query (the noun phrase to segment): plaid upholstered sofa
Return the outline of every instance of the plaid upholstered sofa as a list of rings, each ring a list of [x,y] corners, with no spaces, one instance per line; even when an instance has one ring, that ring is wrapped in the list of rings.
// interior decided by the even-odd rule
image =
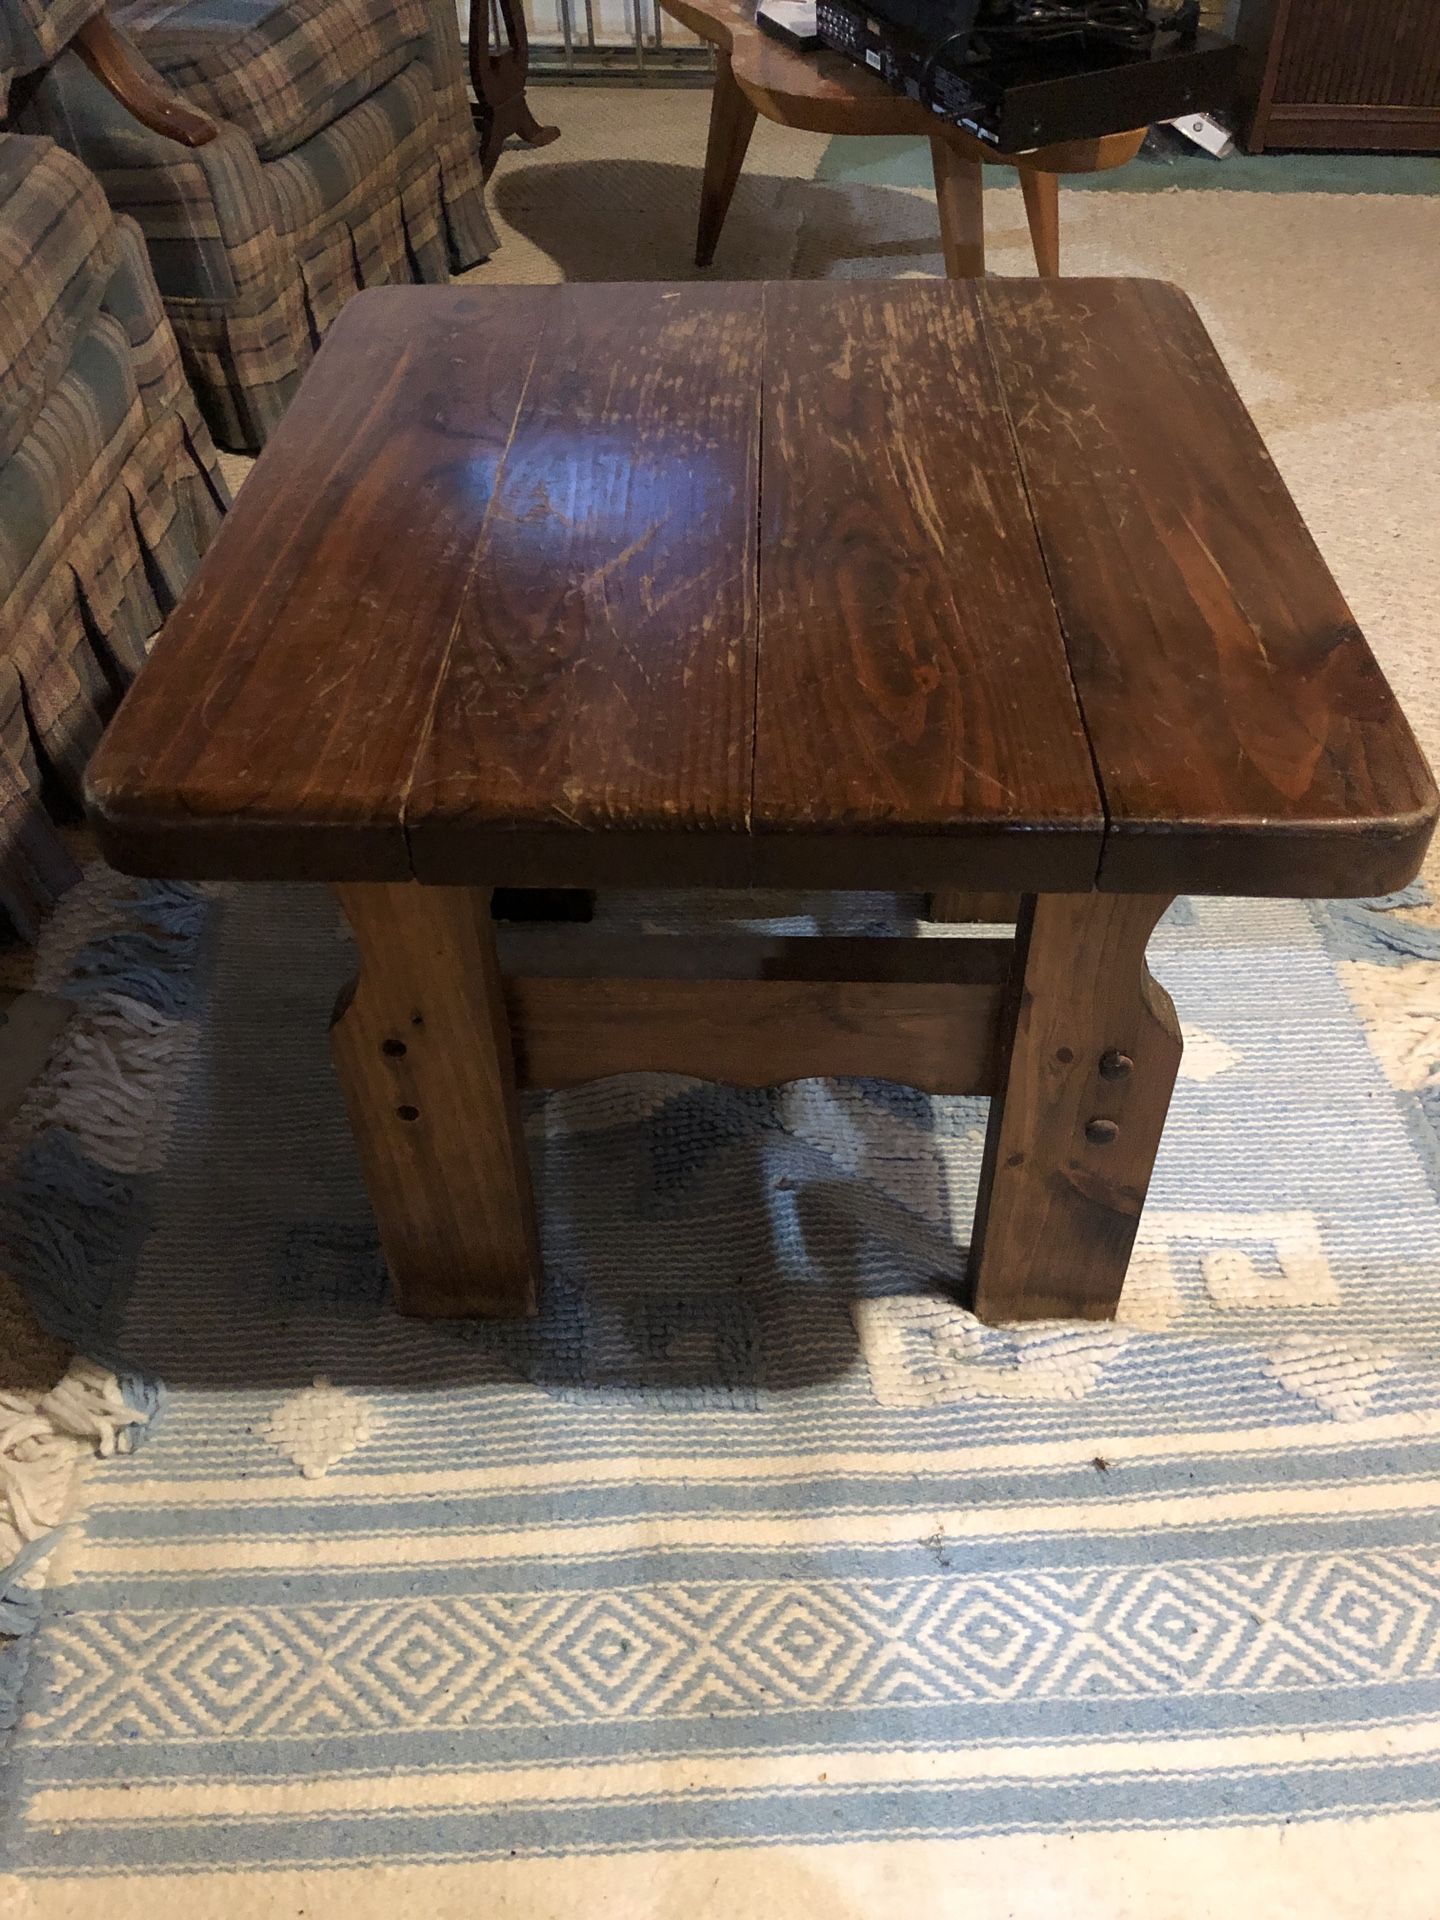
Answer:
[[[0,133],[0,909],[13,928],[31,936],[42,913],[78,875],[58,820],[78,816],[81,774],[106,720],[217,527],[226,498],[209,436],[199,416],[136,229],[113,215],[98,184],[79,162],[47,140]]]
[[[228,448],[257,451],[283,411],[314,348],[349,296],[367,285],[438,280],[485,257],[494,246],[467,101],[454,0],[114,0],[104,25],[107,47],[63,44],[19,108],[17,124],[59,140],[96,172],[113,207],[138,221],[200,405],[214,438]],[[170,133],[140,123],[107,69],[129,61],[154,91],[185,103]],[[78,0],[0,0],[0,20],[42,22]]]

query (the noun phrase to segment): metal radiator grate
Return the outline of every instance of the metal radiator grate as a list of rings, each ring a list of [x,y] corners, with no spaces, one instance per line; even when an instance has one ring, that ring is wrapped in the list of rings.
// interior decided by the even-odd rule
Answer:
[[[714,65],[711,49],[662,11],[657,0],[523,0],[530,41],[532,75],[543,80],[658,82],[663,84],[708,83]],[[492,44],[502,44],[493,0],[485,0],[492,8]],[[461,6],[462,30],[469,10]]]

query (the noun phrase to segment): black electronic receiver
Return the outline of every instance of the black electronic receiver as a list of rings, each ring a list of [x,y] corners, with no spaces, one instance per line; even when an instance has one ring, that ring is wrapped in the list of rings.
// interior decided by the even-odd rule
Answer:
[[[795,51],[812,52],[823,46],[816,25],[816,8],[811,0],[759,0],[755,16],[757,27]]]
[[[1064,141],[1090,139],[1228,105],[1238,74],[1240,49],[1219,35],[1202,30],[1183,35],[1160,33],[1133,47],[1077,33],[1029,39],[972,34],[975,0],[817,0],[817,27],[821,42],[874,72],[897,91],[1008,155]]]

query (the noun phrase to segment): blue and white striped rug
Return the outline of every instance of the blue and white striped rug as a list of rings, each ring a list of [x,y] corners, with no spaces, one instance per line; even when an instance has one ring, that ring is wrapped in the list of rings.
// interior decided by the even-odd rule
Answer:
[[[955,1306],[978,1170],[984,1104],[877,1085],[814,1083],[757,1093],[643,1076],[528,1101],[527,1130],[544,1206],[548,1299],[535,1325],[427,1327],[394,1319],[327,1055],[327,1013],[353,958],[325,893],[289,887],[200,895],[97,875],[53,927],[43,974],[80,1004],[61,1056],[10,1137],[0,1221],[6,1260],[47,1323],[82,1347],[118,1454],[92,1472],[61,1545],[32,1523],[8,1597],[14,1730],[4,1915],[517,1914],[852,1916],[1081,1914],[1118,1920],[1231,1913],[1243,1884],[1257,1913],[1434,1915],[1440,1875],[1440,923],[1418,890],[1372,907],[1182,902],[1151,950],[1187,1026],[1187,1054],[1120,1323],[988,1331]],[[906,903],[862,898],[737,904],[805,926],[894,928]],[[649,924],[679,924],[654,898],[622,909]]]

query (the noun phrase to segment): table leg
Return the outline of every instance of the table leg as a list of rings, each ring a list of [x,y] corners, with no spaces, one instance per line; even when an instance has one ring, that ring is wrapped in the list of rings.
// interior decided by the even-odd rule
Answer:
[[[1021,167],[1019,173],[1038,274],[1048,277],[1059,277],[1060,269],[1059,183],[1056,175]]]
[[[975,1313],[987,1321],[1112,1317],[1116,1310],[1181,1056],[1182,1042],[1172,1003],[1145,967],[1145,947],[1167,897],[1093,894],[1029,896],[1017,927],[1010,1000],[1002,1029],[1000,1085],[991,1105],[970,1261]]]
[[[360,972],[355,986],[336,1009],[332,1049],[400,1312],[424,1317],[523,1316],[536,1311],[540,1263],[527,1157],[519,1117],[510,1037],[487,894],[481,890],[401,884],[347,884],[336,889],[360,947]]]
[[[487,180],[493,171],[507,137],[513,132],[533,147],[548,145],[560,137],[560,128],[540,126],[529,107],[526,92],[529,67],[528,34],[522,5],[515,0],[498,0],[498,16],[506,44],[494,50],[490,45],[490,0],[479,0],[470,10],[468,58],[477,119],[482,131],[482,171]]]
[[[711,264],[736,183],[740,173],[757,116],[756,107],[734,79],[729,53],[717,49],[715,74],[696,245],[696,265],[703,268]]]
[[[1017,894],[939,889],[926,897],[924,917],[932,923],[949,924],[1007,924],[1016,922],[1022,897]]]
[[[981,161],[963,153],[940,133],[930,134],[933,177],[939,215],[945,272],[948,278],[982,277],[985,272],[985,254],[983,204],[983,173]]]

